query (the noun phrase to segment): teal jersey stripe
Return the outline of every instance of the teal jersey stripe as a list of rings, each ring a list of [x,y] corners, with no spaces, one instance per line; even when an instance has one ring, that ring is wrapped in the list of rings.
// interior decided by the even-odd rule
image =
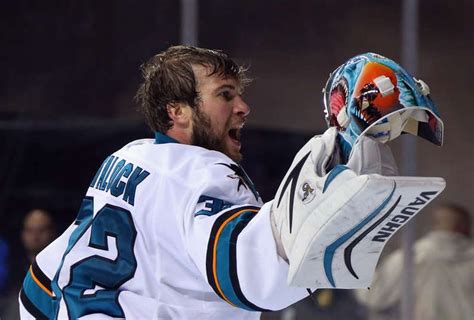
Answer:
[[[24,293],[35,307],[44,314],[47,318],[51,318],[53,315],[53,298],[40,287],[34,280],[31,274],[31,271],[29,271],[26,276],[24,280],[22,289]]]
[[[155,132],[155,144],[159,144],[174,143],[179,143],[178,141],[164,134],[159,132]]]
[[[235,252],[236,251],[231,248],[236,245],[236,239],[232,239],[234,232],[234,230],[239,229],[239,234],[244,225],[246,225],[255,216],[255,212],[245,211],[226,224],[217,240],[216,266],[216,270],[218,282],[225,297],[232,303],[238,307],[241,308],[252,311],[254,310],[242,302],[235,290],[233,283],[233,278],[236,277],[236,272],[233,272],[233,267],[231,267],[232,261],[236,261]],[[234,279],[234,281],[238,281],[238,279]]]
[[[260,208],[252,206],[241,206],[225,212],[216,219],[212,228],[208,246],[206,271],[209,283],[218,296],[233,305],[240,308],[251,311],[268,311],[250,302],[244,295],[241,289],[237,271],[237,257],[236,257],[238,238],[240,234],[257,213]]]

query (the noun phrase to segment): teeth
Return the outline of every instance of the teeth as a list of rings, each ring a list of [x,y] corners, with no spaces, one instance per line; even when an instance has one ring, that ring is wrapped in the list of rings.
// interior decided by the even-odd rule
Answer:
[[[345,96],[345,104],[347,104],[349,91],[348,88],[347,83],[344,78],[343,78],[339,80],[332,86],[331,93],[335,90],[343,91]]]
[[[368,122],[367,116],[362,111],[358,109],[355,110],[355,115],[360,119],[364,120],[364,121]]]
[[[239,130],[243,128],[245,124],[245,122],[243,122],[243,123],[235,125],[234,127],[231,127],[231,131],[232,129],[235,130]]]
[[[342,85],[344,90],[346,95],[347,95],[348,91],[347,85],[343,80]]]
[[[346,102],[345,100],[346,104],[348,100],[348,89],[347,85],[345,81],[343,81],[341,82],[342,86],[343,90],[344,90],[345,98]]]

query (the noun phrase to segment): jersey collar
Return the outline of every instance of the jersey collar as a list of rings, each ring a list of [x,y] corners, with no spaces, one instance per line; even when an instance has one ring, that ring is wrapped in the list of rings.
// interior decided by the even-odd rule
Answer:
[[[169,136],[159,132],[155,132],[155,144],[159,144],[174,143],[179,143],[178,141],[170,137]]]

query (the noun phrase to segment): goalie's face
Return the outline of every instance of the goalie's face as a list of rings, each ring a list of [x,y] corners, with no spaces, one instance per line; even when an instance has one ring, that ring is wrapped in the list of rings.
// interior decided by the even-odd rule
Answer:
[[[222,152],[238,163],[242,157],[240,152],[241,146],[241,130],[250,111],[249,107],[242,98],[242,90],[240,84],[237,79],[228,77],[224,79],[218,75],[209,75],[209,69],[201,66],[193,67],[197,84],[197,88],[200,98],[197,108],[193,111],[192,132],[192,144]]]

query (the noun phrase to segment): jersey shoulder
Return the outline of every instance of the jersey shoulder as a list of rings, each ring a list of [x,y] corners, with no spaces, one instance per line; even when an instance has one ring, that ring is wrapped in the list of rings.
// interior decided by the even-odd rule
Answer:
[[[153,139],[141,139],[130,143],[114,153],[105,160],[94,179],[96,185],[106,187],[104,183],[107,178],[107,172],[112,172],[109,176],[116,176],[115,180],[119,183],[119,177],[128,174],[123,168],[128,166],[132,176],[144,179],[149,176],[148,181],[155,181],[154,185],[160,185],[165,188],[173,188],[176,192],[196,194],[197,197],[207,197],[219,199],[232,204],[244,204],[261,205],[261,200],[255,186],[242,167],[233,161],[223,153],[195,146],[176,143],[156,144]],[[104,181],[99,184],[102,175]]]

